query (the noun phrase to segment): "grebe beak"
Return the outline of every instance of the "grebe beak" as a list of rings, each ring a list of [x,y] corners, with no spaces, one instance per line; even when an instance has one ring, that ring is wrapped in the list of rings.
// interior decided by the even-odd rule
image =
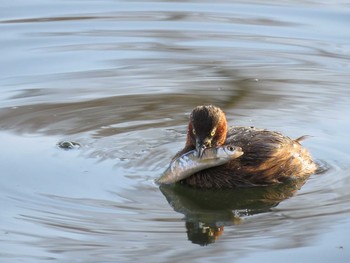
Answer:
[[[197,156],[199,158],[201,158],[203,153],[204,149],[208,148],[207,147],[203,141],[197,138],[196,140],[196,144]]]

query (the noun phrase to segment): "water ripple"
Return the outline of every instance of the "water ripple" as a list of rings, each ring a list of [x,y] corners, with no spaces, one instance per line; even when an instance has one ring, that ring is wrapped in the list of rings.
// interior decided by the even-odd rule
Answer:
[[[4,261],[50,261],[71,262],[73,258],[86,262],[152,262],[177,261],[196,262],[227,261],[262,260],[264,255],[275,257],[286,251],[292,261],[299,250],[306,260],[312,261],[313,248],[321,255],[331,255],[333,260],[348,258],[346,246],[339,241],[347,239],[349,191],[349,104],[349,4],[342,0],[325,3],[321,1],[285,1],[277,4],[273,1],[232,2],[223,0],[213,3],[209,1],[53,1],[44,3],[33,1],[5,1],[0,19],[2,59],[0,109],[2,183],[0,188],[3,211],[1,226],[3,252],[0,257]],[[228,192],[199,192],[192,189],[160,189],[152,182],[167,166],[170,159],[185,143],[188,114],[197,104],[216,104],[225,110],[230,124],[262,127],[280,131],[291,137],[298,137],[305,134],[315,136],[303,143],[317,160],[328,168],[321,174],[313,175],[303,184],[257,189],[244,189]],[[60,141],[74,141],[82,146],[75,151],[62,151],[55,146]],[[344,247],[341,255],[330,248]],[[207,246],[200,250],[198,245]]]

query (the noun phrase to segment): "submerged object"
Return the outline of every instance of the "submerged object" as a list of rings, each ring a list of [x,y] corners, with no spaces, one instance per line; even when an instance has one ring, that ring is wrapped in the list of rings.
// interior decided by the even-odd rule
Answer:
[[[76,149],[81,147],[82,146],[78,143],[73,141],[61,141],[57,143],[57,146],[62,149],[67,150]]]
[[[213,148],[207,148],[202,151],[201,156],[198,156],[198,152],[195,150],[190,151],[173,160],[169,166],[160,178],[156,180],[157,183],[162,184],[170,184],[175,183],[188,177],[195,173],[208,168],[219,166],[228,162],[233,159],[240,157],[243,153],[242,148],[231,145],[225,145]]]

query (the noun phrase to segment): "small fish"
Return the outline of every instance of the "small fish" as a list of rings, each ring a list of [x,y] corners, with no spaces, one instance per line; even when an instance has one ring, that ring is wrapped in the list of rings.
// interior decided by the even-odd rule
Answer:
[[[214,148],[206,148],[203,153],[199,158],[196,150],[189,151],[173,161],[165,171],[161,177],[156,180],[157,183],[162,184],[170,184],[175,183],[199,171],[209,168],[221,165],[226,163],[233,159],[237,158],[243,154],[242,148],[230,145],[225,145]]]

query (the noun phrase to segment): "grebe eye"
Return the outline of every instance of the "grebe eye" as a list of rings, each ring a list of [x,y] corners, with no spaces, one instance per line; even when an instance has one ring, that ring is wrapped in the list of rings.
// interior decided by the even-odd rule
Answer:
[[[194,128],[193,127],[192,132],[195,136],[196,134],[196,132]]]

